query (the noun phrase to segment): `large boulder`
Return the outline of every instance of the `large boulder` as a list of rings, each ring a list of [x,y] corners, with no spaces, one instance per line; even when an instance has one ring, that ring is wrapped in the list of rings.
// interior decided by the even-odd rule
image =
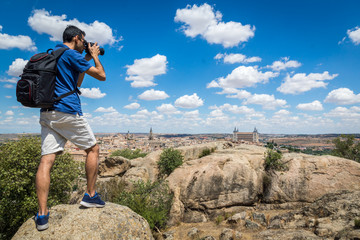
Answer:
[[[238,149],[223,150],[219,149],[214,153],[203,158],[187,161],[179,168],[174,171],[167,179],[170,187],[174,193],[174,201],[169,222],[170,225],[180,222],[203,222],[207,221],[208,211],[234,206],[242,206],[251,205],[258,201],[263,190],[262,177],[264,170],[263,166],[264,160],[264,148],[250,145],[246,145]]]
[[[110,157],[101,162],[99,166],[99,176],[102,177],[112,177],[120,175],[123,175],[130,167],[130,160],[126,158],[120,156],[116,156],[114,157]]]
[[[96,208],[84,209],[78,205],[58,205],[50,209],[49,229],[43,231],[39,231],[36,229],[34,221],[32,217],[23,224],[13,238],[13,240],[51,239],[55,240],[62,239],[71,239],[75,240],[86,239],[110,239],[117,239],[132,240],[136,239],[141,240],[152,240],[153,238],[149,225],[145,219],[128,208],[120,205],[108,202],[104,208]]]
[[[354,161],[332,156],[317,156],[294,153],[290,153],[283,156],[283,162],[286,162],[289,169],[288,171],[274,172],[271,175],[271,181],[266,192],[264,200],[267,202],[312,202],[316,199],[328,193],[335,192],[339,190],[348,190],[352,191],[356,190],[360,190],[360,163]]]

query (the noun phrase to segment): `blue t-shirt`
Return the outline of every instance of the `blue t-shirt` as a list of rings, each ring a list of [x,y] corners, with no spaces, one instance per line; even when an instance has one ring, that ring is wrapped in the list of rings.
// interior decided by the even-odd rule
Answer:
[[[58,73],[56,78],[55,89],[55,98],[76,89],[79,76],[79,74],[84,72],[88,70],[91,66],[89,62],[85,60],[84,56],[77,51],[72,49],[70,49],[65,51],[58,61],[57,68],[58,66]],[[80,99],[78,93],[75,93],[63,98],[54,104],[54,110],[66,113],[83,115],[82,112]],[[65,44],[57,44],[54,50],[65,47],[68,48]]]

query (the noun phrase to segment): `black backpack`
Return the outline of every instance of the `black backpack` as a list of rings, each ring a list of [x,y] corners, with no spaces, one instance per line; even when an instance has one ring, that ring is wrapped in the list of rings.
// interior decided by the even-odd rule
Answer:
[[[27,107],[40,108],[52,108],[54,103],[59,100],[63,98],[72,94],[78,90],[77,88],[67,93],[60,96],[55,99],[54,93],[57,70],[57,63],[62,54],[70,48],[60,48],[60,49],[53,51],[50,49],[46,52],[37,54],[31,57],[29,61],[26,65],[23,71],[23,75],[20,75],[21,79],[17,82],[16,91],[17,101],[23,105]]]

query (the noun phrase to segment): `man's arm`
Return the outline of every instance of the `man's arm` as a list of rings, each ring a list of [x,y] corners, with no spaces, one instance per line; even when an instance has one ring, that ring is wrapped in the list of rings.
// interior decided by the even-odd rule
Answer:
[[[98,58],[100,51],[99,52],[99,47],[96,42],[94,45],[90,46],[89,45],[89,50],[90,54],[94,61],[95,65],[95,67],[91,67],[86,71],[84,72],[91,76],[101,81],[105,81],[106,79],[106,75],[103,67],[101,63],[100,64],[99,56]],[[79,77],[79,81],[81,76],[81,74]],[[78,80],[78,84],[79,86],[79,82]],[[81,81],[82,83],[82,80]]]

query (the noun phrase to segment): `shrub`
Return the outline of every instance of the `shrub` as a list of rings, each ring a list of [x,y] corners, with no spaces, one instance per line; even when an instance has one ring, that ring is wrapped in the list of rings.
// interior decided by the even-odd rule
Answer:
[[[165,227],[169,214],[172,203],[173,195],[170,190],[166,182],[157,181],[153,183],[149,181],[145,183],[141,180],[134,184],[134,187],[132,191],[122,191],[114,200],[116,203],[127,206],[134,211],[146,219],[149,224],[151,229],[155,230],[156,228],[161,229]]]
[[[333,149],[331,154],[335,156],[341,157],[360,162],[360,142],[355,143],[355,137],[352,135],[342,135],[341,138],[339,137],[333,140],[333,142],[335,145],[335,149]]]
[[[224,216],[220,215],[216,217],[215,221],[216,225],[220,225],[220,223],[224,221]]]
[[[281,152],[279,152],[269,149],[265,154],[265,169],[266,171],[271,170],[286,170],[286,168],[285,164],[281,162],[282,155]]]
[[[38,209],[37,199],[35,187],[35,180],[37,169],[41,156],[41,140],[37,137],[28,138],[24,137],[17,141],[10,141],[0,146],[0,213],[0,239],[10,239],[21,225],[25,221],[33,215]],[[51,183],[48,201],[48,206],[53,206],[57,204],[68,202],[72,188],[72,181],[79,175],[77,165],[69,154],[57,156],[51,174]]]
[[[160,175],[164,176],[165,175],[169,175],[178,167],[182,165],[183,161],[183,157],[180,151],[172,148],[167,148],[162,152],[160,156],[160,160],[158,162],[158,166]]]
[[[111,157],[116,156],[120,156],[124,157],[128,159],[134,159],[140,157],[144,157],[148,154],[144,153],[142,153],[140,149],[132,150],[128,149],[125,149],[121,150],[117,150],[113,152],[112,151]]]
[[[356,229],[360,229],[360,219],[355,219],[354,222],[354,228]]]
[[[199,156],[199,158],[202,158],[203,157],[211,154],[211,150],[207,148],[205,148],[205,150],[204,148]]]

